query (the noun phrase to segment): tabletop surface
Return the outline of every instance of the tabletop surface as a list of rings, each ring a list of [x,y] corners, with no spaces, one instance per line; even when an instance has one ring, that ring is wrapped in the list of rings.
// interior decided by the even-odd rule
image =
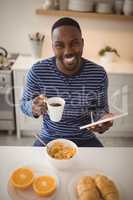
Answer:
[[[133,188],[132,190],[133,182],[133,171],[132,173],[133,165],[133,148],[79,148],[79,153],[78,157],[77,162],[71,169],[62,171],[56,171],[58,176],[59,176],[61,188],[56,197],[55,200],[70,200],[68,189],[70,184],[76,175],[81,173],[84,171],[88,171],[93,169],[103,173],[108,176],[112,178],[118,185],[119,191],[120,189],[121,198],[120,200],[133,200]],[[51,166],[45,156],[44,152],[44,148],[34,147],[20,147],[4,146],[0,148],[0,182],[1,180],[0,189],[0,199],[7,200],[11,200],[8,194],[7,190],[7,186],[9,175],[13,169],[21,165],[24,165],[25,163],[34,165],[36,162],[39,166],[44,165],[50,169],[50,170],[54,170],[53,166]]]

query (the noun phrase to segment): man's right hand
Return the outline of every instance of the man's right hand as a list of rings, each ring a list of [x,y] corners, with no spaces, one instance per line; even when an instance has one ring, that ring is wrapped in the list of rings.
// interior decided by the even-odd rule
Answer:
[[[41,95],[39,96],[38,96],[33,99],[32,106],[32,112],[35,117],[39,117],[41,115],[45,114],[47,111],[47,104],[46,103],[47,97],[46,97],[42,95]]]

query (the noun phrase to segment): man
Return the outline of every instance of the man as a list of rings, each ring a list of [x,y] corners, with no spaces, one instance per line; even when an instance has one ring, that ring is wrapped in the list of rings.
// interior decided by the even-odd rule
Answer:
[[[108,84],[107,75],[104,69],[100,66],[82,57],[84,42],[79,24],[73,19],[65,17],[58,20],[53,25],[51,33],[52,41],[52,45],[55,56],[51,58],[35,63],[30,70],[27,77],[27,83],[24,90],[21,106],[22,111],[28,116],[35,117],[43,116],[43,124],[40,137],[45,143],[57,138],[65,138],[74,141],[78,146],[83,147],[87,146],[90,147],[101,147],[103,146],[95,135],[95,132],[102,133],[109,129],[112,125],[112,122],[107,122],[88,129],[80,130],[80,126],[90,123],[94,120],[97,120],[101,118],[105,118],[109,112],[107,96],[107,90]],[[59,96],[65,99],[65,106],[62,118],[60,122],[55,122],[51,121],[47,113],[47,106],[45,102],[46,98],[52,97]],[[38,139],[34,144],[36,146],[42,146]]]

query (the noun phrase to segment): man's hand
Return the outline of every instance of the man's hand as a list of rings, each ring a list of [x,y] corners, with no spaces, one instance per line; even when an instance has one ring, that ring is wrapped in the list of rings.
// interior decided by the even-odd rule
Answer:
[[[111,127],[112,127],[113,123],[113,121],[107,121],[109,122],[105,122],[94,126],[87,128],[93,132],[96,132],[100,134],[104,133],[106,131]],[[112,117],[113,116],[112,113],[108,113],[106,114],[101,118],[99,119],[101,120],[105,119],[109,117]]]
[[[41,115],[45,114],[47,111],[47,106],[46,102],[47,98],[45,96],[41,95],[39,96],[38,96],[33,99],[32,106],[32,112],[35,117],[39,117]]]

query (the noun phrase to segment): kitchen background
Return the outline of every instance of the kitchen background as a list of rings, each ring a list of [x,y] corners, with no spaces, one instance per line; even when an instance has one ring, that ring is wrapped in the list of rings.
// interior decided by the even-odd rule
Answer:
[[[116,63],[106,63],[105,68],[109,74],[110,86],[109,90],[110,94],[110,99],[113,93],[118,90],[122,93],[122,88],[126,85],[128,88],[127,94],[128,98],[128,110],[130,111],[128,117],[118,120],[118,122],[111,131],[100,138],[106,146],[133,146],[133,124],[132,126],[133,108],[132,103],[133,97],[132,93],[133,89],[133,82],[132,84],[133,76],[133,16],[125,18],[97,17],[89,16],[82,17],[72,16],[80,23],[85,41],[84,56],[93,60],[99,62],[98,51],[108,45],[116,49],[119,53],[120,57]],[[17,53],[20,55],[13,67],[12,77],[15,88],[19,88],[14,90],[14,96],[15,104],[18,105],[21,94],[20,88],[22,89],[27,71],[35,60],[31,56],[31,48],[28,33],[37,32],[42,32],[45,36],[41,56],[45,58],[52,56],[53,54],[51,46],[51,38],[50,33],[52,24],[60,17],[55,14],[51,16],[50,15],[37,15],[36,10],[44,5],[45,1],[43,0],[22,0],[24,1],[16,0],[11,1],[9,0],[0,0],[0,46],[5,48],[10,53]],[[2,128],[2,120],[0,124],[0,145],[31,145],[34,139],[31,135],[39,130],[40,120],[35,122],[35,121],[26,118],[20,111],[17,105],[15,109],[16,119],[15,131],[12,135],[12,130],[8,130],[9,134]],[[3,101],[1,97],[0,102],[2,105]],[[0,111],[2,114],[2,107],[0,107]],[[104,2],[109,2],[109,0],[104,0]],[[0,69],[0,76],[2,74]],[[121,102],[122,94],[120,97]]]
[[[45,0],[30,0],[26,1],[26,0],[21,1],[15,0],[12,1],[8,0],[0,0],[0,45],[6,48],[10,52],[17,52],[26,54],[30,54],[30,47],[28,37],[29,32],[39,31],[45,33],[46,39],[45,37],[44,47],[42,53],[43,57],[51,56],[52,52],[51,45],[51,38],[50,36],[51,26],[56,19],[58,19],[58,16],[40,16],[35,13],[36,9],[41,8]],[[82,29],[84,38],[85,40],[85,44],[84,55],[88,57],[92,57],[97,56],[97,52],[106,45],[110,45],[116,48],[120,54],[122,58],[129,59],[133,59],[133,20],[121,20],[104,18],[82,17],[83,18],[76,17],[80,24]]]

